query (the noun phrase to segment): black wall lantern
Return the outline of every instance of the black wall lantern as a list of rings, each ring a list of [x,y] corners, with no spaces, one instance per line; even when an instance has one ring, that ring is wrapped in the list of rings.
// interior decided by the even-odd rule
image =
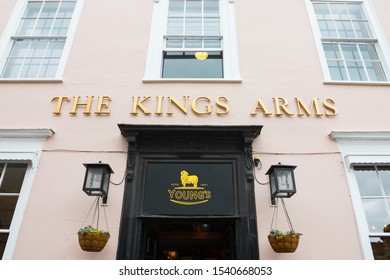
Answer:
[[[84,179],[83,190],[87,195],[92,196],[99,196],[103,198],[103,204],[107,203],[108,194],[110,179],[111,174],[114,173],[109,165],[99,162],[100,163],[88,164],[83,164],[86,168],[85,178]]]
[[[294,170],[296,166],[287,165],[283,165],[279,163],[278,165],[272,165],[267,172],[266,175],[269,175],[270,188],[271,196],[271,202],[274,206],[276,197],[284,198],[288,198],[296,193],[296,187],[294,174]]]

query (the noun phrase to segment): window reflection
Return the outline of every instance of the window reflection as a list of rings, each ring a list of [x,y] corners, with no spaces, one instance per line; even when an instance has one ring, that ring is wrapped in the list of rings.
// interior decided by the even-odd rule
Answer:
[[[390,203],[390,166],[372,165],[368,166],[354,166],[355,174],[359,189],[368,229],[370,234],[370,241],[373,255],[376,260],[390,260]]]
[[[208,54],[208,58],[204,60],[199,60],[195,58],[195,52],[164,52],[163,59],[164,57],[163,66],[163,78],[223,78],[223,67],[222,52],[217,51],[209,52]]]
[[[373,251],[374,259],[379,260],[390,260],[390,235],[386,236],[378,237],[374,237],[370,238],[372,250]],[[383,231],[385,233],[390,233],[390,224],[384,226]]]

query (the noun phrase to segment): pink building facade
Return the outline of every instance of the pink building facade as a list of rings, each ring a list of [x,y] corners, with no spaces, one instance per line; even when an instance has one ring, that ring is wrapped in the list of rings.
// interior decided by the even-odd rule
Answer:
[[[0,256],[4,259],[164,259],[169,258],[190,259],[353,260],[390,259],[390,233],[385,232],[390,222],[390,127],[387,115],[390,87],[390,2],[385,0],[297,0],[283,1],[227,0],[68,0],[56,1],[2,0],[0,4],[0,74],[1,116],[0,137]],[[100,226],[110,231],[111,238],[101,252],[85,252],[80,248],[77,232],[93,219],[95,198],[82,191],[86,168],[82,164],[107,163],[113,171],[106,204],[99,207]],[[275,200],[285,203],[294,230],[303,234],[295,253],[275,253],[267,240],[274,214],[278,209],[277,228],[284,232],[289,230],[281,204],[271,205],[269,167],[280,164],[294,166],[296,192],[292,197]]]

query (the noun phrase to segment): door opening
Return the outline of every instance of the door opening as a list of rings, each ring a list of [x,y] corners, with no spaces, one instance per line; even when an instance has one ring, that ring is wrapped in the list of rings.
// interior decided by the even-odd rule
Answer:
[[[256,210],[254,186],[252,143],[260,133],[262,126],[182,126],[140,125],[118,124],[121,132],[128,142],[128,151],[124,195],[117,255],[117,259],[238,259],[242,260],[259,259]]]
[[[187,260],[228,260],[234,258],[233,239],[234,241],[234,224],[209,223],[208,221],[206,222],[165,223],[144,223],[144,230],[145,237],[144,242],[144,259]]]

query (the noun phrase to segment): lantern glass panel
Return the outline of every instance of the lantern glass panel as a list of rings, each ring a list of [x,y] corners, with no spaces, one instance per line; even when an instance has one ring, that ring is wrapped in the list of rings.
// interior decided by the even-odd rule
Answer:
[[[109,183],[111,174],[110,174],[108,170],[105,170],[105,172],[103,186],[102,186],[105,193],[106,196],[108,192]]]
[[[280,191],[293,191],[294,189],[292,174],[292,171],[289,169],[277,169],[276,172],[277,179],[278,185]]]
[[[103,169],[98,167],[89,167],[85,185],[85,188],[91,191],[91,194],[95,194],[97,195],[101,193],[101,191],[100,191],[103,178]]]
[[[273,171],[270,175],[270,179],[271,195],[274,196],[275,196],[275,195],[277,191],[275,176],[275,174]]]

